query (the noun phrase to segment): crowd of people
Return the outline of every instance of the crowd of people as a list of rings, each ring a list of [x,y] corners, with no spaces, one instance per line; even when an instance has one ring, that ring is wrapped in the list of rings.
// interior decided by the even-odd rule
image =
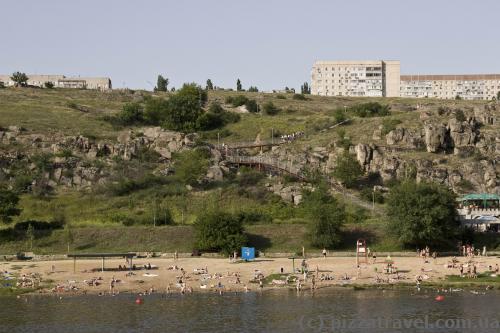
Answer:
[[[288,142],[286,143],[292,142],[299,138],[304,136],[304,132],[300,131],[295,132],[290,134],[285,134],[280,136],[281,142]]]

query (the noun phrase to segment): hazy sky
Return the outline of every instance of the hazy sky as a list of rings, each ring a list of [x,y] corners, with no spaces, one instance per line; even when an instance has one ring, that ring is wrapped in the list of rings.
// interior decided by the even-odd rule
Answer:
[[[314,60],[377,59],[395,59],[401,61],[401,73],[408,74],[500,73],[500,0],[364,0],[325,1],[317,0],[247,0],[176,0],[149,1],[65,0],[0,0],[2,27],[0,31],[0,72],[9,74],[16,70],[33,73],[112,77],[114,87],[152,88],[159,73],[165,74],[174,86],[193,81],[204,85],[207,78],[211,78],[215,85],[234,88],[236,79],[240,78],[244,86],[255,85],[262,89],[297,87],[308,79]]]

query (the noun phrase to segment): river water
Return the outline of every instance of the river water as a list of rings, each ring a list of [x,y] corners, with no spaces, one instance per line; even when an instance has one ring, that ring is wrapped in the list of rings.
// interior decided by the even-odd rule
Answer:
[[[443,301],[436,301],[436,290],[412,291],[354,290],[340,288],[321,290],[313,294],[308,291],[298,294],[293,291],[279,290],[233,294],[227,293],[223,295],[204,293],[185,295],[154,295],[143,297],[143,304],[135,304],[135,295],[103,296],[69,296],[61,298],[54,296],[42,296],[0,297],[0,332],[214,332],[449,332],[500,332],[499,320],[500,292],[493,291],[478,295],[467,291],[441,294],[445,297]]]

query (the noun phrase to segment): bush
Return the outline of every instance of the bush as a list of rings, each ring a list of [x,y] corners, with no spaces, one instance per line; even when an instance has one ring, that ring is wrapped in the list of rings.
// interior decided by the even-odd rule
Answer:
[[[118,117],[120,121],[123,125],[134,125],[142,123],[144,120],[144,112],[141,104],[137,103],[128,103],[123,106],[121,113],[118,116]]]
[[[28,221],[19,222],[14,225],[14,230],[21,231],[27,231],[30,224],[35,230],[51,230],[60,229],[64,228],[64,222],[58,221],[48,222],[44,221],[30,220],[26,220]]]
[[[387,198],[387,214],[389,218],[389,225],[390,229],[398,238],[401,243],[407,246],[441,246],[446,245],[450,247],[455,245],[459,228],[459,223],[456,219],[455,196],[451,190],[444,186],[432,183],[417,183],[414,181],[406,181],[397,186],[392,188]]]
[[[303,101],[309,100],[302,94],[294,94],[293,97],[294,100],[298,100]]]
[[[466,121],[466,118],[464,112],[460,109],[456,109],[454,112],[455,118],[457,121],[462,122]]]
[[[382,124],[382,135],[386,135],[387,134],[393,130],[395,130],[397,126],[398,125],[402,123],[402,121],[398,119],[383,119]]]
[[[219,211],[213,211],[204,213],[198,217],[194,224],[196,235],[196,245],[198,249],[208,251],[215,251],[222,252],[225,254],[229,254],[235,251],[239,251],[242,246],[247,242],[247,238],[244,232],[242,221],[237,215]]]
[[[376,203],[383,204],[384,202],[384,198],[383,194],[379,191],[375,191],[374,192],[372,188],[363,188],[360,193],[361,197],[365,200],[371,202],[375,201]]]
[[[280,112],[280,109],[275,106],[270,100],[269,102],[267,102],[263,105],[262,109],[264,113],[264,114],[269,115],[271,116],[276,115]]]
[[[279,94],[275,97],[278,99],[284,99],[282,100],[286,99],[286,96],[282,94]]]
[[[253,186],[258,184],[260,180],[264,179],[264,174],[262,173],[249,168],[241,168],[236,180],[239,186],[244,187]]]
[[[44,83],[44,87],[48,89],[53,89],[54,87],[54,83],[50,81],[48,81]]]
[[[213,102],[210,106],[208,111],[198,118],[197,123],[197,128],[204,130],[211,130],[219,128],[224,126],[229,123],[233,123],[238,122],[241,118],[239,114],[234,113],[225,111],[222,107],[218,102]]]
[[[334,115],[335,123],[340,123],[344,122],[347,118],[345,112],[343,110],[337,109],[336,111],[335,109]]]
[[[160,185],[168,183],[165,177],[156,176],[151,174],[146,174],[146,175],[137,179],[129,179],[125,178],[121,179],[116,183],[110,185],[109,189],[113,195],[120,196],[127,195],[136,191],[141,190]]]
[[[370,103],[366,103],[360,104],[350,108],[350,111],[354,113],[356,115],[360,117],[366,117],[385,116],[390,115],[390,107],[387,105],[381,105],[380,103],[376,102],[368,102]]]
[[[233,107],[238,107],[244,105],[248,102],[248,98],[246,96],[242,95],[237,95],[237,96],[230,98],[230,105],[231,103]],[[226,103],[228,101],[227,97],[226,99]]]
[[[174,161],[175,177],[181,182],[185,184],[194,185],[199,181],[201,177],[205,175],[208,169],[209,163],[209,153],[199,150],[188,150],[190,151],[185,151],[174,156]]]
[[[363,173],[363,170],[356,158],[347,152],[344,152],[344,154],[338,157],[332,174],[335,178],[342,182],[346,187],[353,187]]]
[[[254,100],[248,100],[245,104],[245,106],[248,112],[253,113],[257,113],[259,110],[257,102]]]

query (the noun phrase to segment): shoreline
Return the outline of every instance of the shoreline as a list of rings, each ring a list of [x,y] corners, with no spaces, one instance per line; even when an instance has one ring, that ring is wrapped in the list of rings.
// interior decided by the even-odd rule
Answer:
[[[259,278],[263,281],[262,291],[275,290],[295,290],[299,278],[302,291],[312,291],[320,293],[327,288],[350,288],[354,290],[377,289],[412,289],[417,288],[416,276],[421,279],[420,288],[446,289],[450,288],[471,289],[500,289],[500,277],[490,275],[489,269],[500,264],[498,257],[477,257],[473,258],[461,257],[443,257],[436,259],[428,259],[426,263],[421,257],[391,257],[391,261],[398,273],[387,273],[387,258],[380,258],[374,263],[371,259],[357,267],[355,258],[349,257],[310,258],[306,260],[309,272],[307,275],[293,271],[301,268],[301,261],[284,258],[257,259],[249,262],[231,262],[227,259],[198,257],[173,259],[157,258],[133,259],[143,269],[115,271],[96,271],[102,264],[100,259],[79,259],[73,272],[73,260],[0,262],[0,281],[7,277],[18,282],[24,279],[30,289],[19,288],[12,292],[13,297],[21,294],[30,295],[110,295],[114,292],[138,295],[152,293],[166,294],[171,293],[230,293],[259,292],[260,288]],[[458,265],[475,265],[480,278],[458,278]],[[105,267],[114,269],[126,263],[121,259],[108,259]],[[454,268],[449,265],[454,259],[458,260]],[[151,265],[151,269],[145,269],[143,265]],[[1,296],[10,294],[0,291]],[[113,289],[110,282],[115,280]],[[285,279],[291,280],[287,285]],[[449,276],[455,276],[451,281]],[[41,282],[33,280],[40,278]],[[36,285],[29,285],[33,281]]]

